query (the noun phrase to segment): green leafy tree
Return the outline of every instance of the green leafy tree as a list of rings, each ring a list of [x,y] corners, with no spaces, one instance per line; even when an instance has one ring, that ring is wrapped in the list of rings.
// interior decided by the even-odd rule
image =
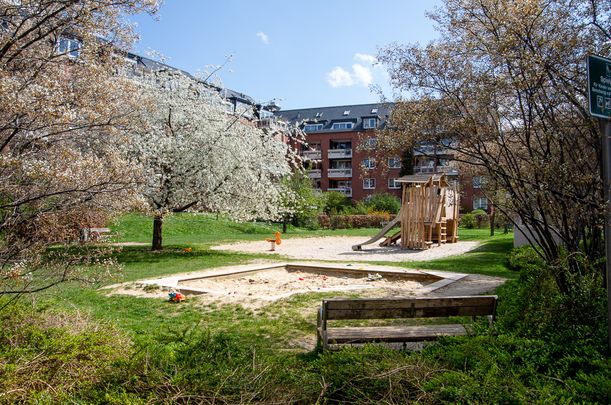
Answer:
[[[442,6],[430,15],[441,33],[438,39],[424,46],[394,44],[381,51],[378,59],[388,67],[395,90],[411,97],[397,103],[386,130],[379,136],[379,145],[390,144],[394,150],[411,147],[421,141],[441,143],[453,152],[459,162],[474,166],[485,175],[492,190],[502,190],[509,193],[504,206],[500,200],[494,209],[520,218],[536,237],[536,251],[550,263],[556,262],[568,250],[569,267],[553,274],[560,291],[567,293],[573,276],[592,271],[575,258],[583,254],[592,261],[602,256],[605,205],[601,177],[601,149],[598,123],[588,114],[585,58],[589,53],[611,54],[611,3],[607,0],[550,0],[528,1],[488,0],[445,0]]]

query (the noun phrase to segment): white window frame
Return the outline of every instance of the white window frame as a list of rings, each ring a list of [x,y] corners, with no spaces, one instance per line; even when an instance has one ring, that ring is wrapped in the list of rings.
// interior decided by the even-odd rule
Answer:
[[[481,176],[473,176],[472,179],[472,188],[475,189],[480,189],[483,182],[483,177]]]
[[[57,52],[60,54],[64,54],[71,58],[76,58],[80,55],[82,44],[78,39],[71,37],[59,37],[57,44]],[[76,45],[76,47],[73,46]]]
[[[370,189],[375,189],[376,183],[376,179],[374,178],[363,178],[363,189],[367,189],[372,190]]]
[[[401,187],[401,183],[397,182],[398,179],[396,178],[389,178],[388,181],[388,188],[391,189],[400,189]]]
[[[377,118],[365,118],[363,121],[363,128],[366,129],[372,129],[377,128],[378,124],[378,122]],[[373,126],[371,123],[373,120]]]
[[[488,206],[488,201],[486,197],[477,197],[473,199],[473,208],[474,210],[478,209],[482,209],[485,211],[487,210]],[[484,204],[481,203],[484,202]]]
[[[400,158],[398,157],[391,157],[390,159],[389,157],[387,162],[390,169],[399,169],[402,167],[402,163]]]
[[[354,127],[354,123],[350,121],[345,121],[341,122],[336,122],[332,124],[332,129],[336,130],[340,129],[353,129]]]
[[[305,133],[306,132],[314,132],[322,130],[324,126],[322,123],[311,123],[309,124],[305,124],[303,129]]]
[[[376,163],[375,158],[372,158],[368,157],[362,161],[362,164],[365,169],[375,169],[376,165]]]

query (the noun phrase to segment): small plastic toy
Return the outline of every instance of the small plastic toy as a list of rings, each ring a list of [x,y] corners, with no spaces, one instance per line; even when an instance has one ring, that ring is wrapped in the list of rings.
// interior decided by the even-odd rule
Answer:
[[[169,295],[169,300],[170,302],[179,303],[183,301],[184,301],[185,298],[183,294],[179,292],[170,292]]]

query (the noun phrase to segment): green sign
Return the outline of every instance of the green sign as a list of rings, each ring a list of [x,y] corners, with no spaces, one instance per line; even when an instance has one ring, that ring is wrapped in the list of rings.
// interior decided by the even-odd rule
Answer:
[[[589,55],[587,60],[588,68],[588,85],[590,113],[593,116],[606,119],[611,119],[611,60],[599,56]]]

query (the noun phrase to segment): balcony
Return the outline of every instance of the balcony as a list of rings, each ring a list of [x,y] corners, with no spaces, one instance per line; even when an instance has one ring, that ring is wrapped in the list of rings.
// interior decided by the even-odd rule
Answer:
[[[306,150],[308,151],[303,151],[301,152],[301,156],[306,160],[321,160],[322,158],[322,154],[320,150]]]
[[[343,168],[341,169],[328,169],[327,174],[329,179],[330,178],[351,178],[352,176],[352,169],[350,168]]]
[[[315,169],[313,170],[308,170],[307,173],[309,178],[312,179],[320,179],[322,174],[322,171],[319,169]]]
[[[328,188],[327,191],[333,191],[340,192],[347,196],[348,197],[352,197],[352,190],[351,188],[347,188],[343,187],[345,188]]]
[[[444,173],[450,176],[458,176],[458,171],[455,166],[445,165],[441,165],[436,167],[432,166],[414,166],[414,174],[423,174]]]
[[[351,158],[352,156],[352,149],[329,149],[328,152],[328,158],[330,159],[334,159]]]

